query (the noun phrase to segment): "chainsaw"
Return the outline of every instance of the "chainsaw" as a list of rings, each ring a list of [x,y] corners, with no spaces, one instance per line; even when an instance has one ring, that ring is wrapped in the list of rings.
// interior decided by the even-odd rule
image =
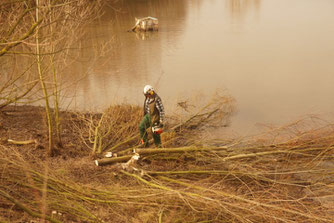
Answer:
[[[163,126],[161,124],[155,123],[152,127],[152,132],[155,134],[159,134],[160,135],[163,131]]]

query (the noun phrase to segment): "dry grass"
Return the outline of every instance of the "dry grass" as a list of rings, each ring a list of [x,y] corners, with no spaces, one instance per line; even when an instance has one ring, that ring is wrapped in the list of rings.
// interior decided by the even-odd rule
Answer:
[[[92,154],[100,153],[113,146],[132,138],[138,134],[138,123],[140,122],[142,115],[142,110],[139,106],[127,105],[116,105],[108,108],[107,110],[100,114],[94,113],[79,114],[75,115],[72,121],[73,130],[74,134],[79,135],[83,143],[90,149]]]
[[[50,221],[77,222],[311,222],[333,222],[334,208],[334,190],[333,183],[334,166],[333,162],[334,150],[334,126],[321,120],[311,117],[288,125],[268,131],[264,134],[239,142],[235,141],[219,150],[206,150],[187,153],[167,153],[143,156],[134,167],[126,171],[117,164],[98,168],[89,157],[85,156],[64,160],[59,157],[42,160],[29,153],[22,155],[21,147],[15,148],[1,145],[0,152],[0,198],[0,221],[11,222],[20,222],[38,218],[44,218]],[[183,134],[182,138],[189,137],[199,131],[193,124],[186,126],[187,120],[205,116],[196,113],[180,123],[170,121],[170,146],[182,144],[178,135]],[[108,123],[124,123],[128,120],[132,120],[134,129],[129,129],[123,131],[137,131],[135,124],[138,120],[134,117],[121,116],[117,109],[111,109]],[[136,108],[124,106],[126,112]],[[127,139],[120,137],[115,145]],[[81,131],[86,124],[78,121],[77,126],[81,123]],[[41,215],[44,206],[46,216]],[[42,200],[43,190],[47,196]],[[52,214],[53,210],[63,215]],[[85,141],[90,147],[93,143]],[[48,183],[43,188],[43,181]],[[101,115],[95,120],[101,120]],[[189,140],[184,145],[190,145]],[[116,108],[123,110],[122,106]]]

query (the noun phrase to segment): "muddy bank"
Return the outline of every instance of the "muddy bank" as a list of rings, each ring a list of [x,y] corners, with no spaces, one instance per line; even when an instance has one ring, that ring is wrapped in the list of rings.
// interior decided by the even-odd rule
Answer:
[[[226,141],[224,149],[218,151],[209,149],[182,153],[167,153],[144,156],[126,170],[119,164],[97,167],[93,161],[96,157],[91,156],[91,150],[83,136],[90,136],[83,127],[80,135],[75,126],[85,126],[82,117],[100,117],[100,114],[84,114],[68,112],[62,112],[63,127],[62,132],[63,145],[58,147],[58,156],[47,157],[47,133],[44,108],[29,106],[7,107],[0,113],[1,130],[0,157],[0,183],[0,221],[9,222],[26,222],[47,219],[52,222],[185,222],[209,221],[214,222],[270,222],[274,221],[283,222],[291,221],[302,222],[332,222],[333,212],[332,186],[334,129],[331,125],[305,129],[291,135],[292,129],[296,130],[298,126],[289,126],[277,132],[273,131],[251,139],[243,140]],[[188,133],[186,128],[176,133],[181,136],[172,145],[181,145],[182,139],[190,138],[195,132]],[[38,144],[17,145],[9,143],[7,139],[24,140],[35,139]],[[209,148],[215,144],[202,143],[197,141],[189,146],[201,148]],[[135,109],[131,107],[121,107],[121,109]],[[192,122],[191,130],[197,130]],[[120,118],[117,123],[123,123]],[[133,119],[134,126],[137,120]]]
[[[45,108],[36,106],[23,105],[25,106],[9,106],[0,111],[0,135],[2,143],[7,146],[20,148],[28,153],[32,153],[41,157],[46,156],[45,152],[48,147],[48,130],[45,112]],[[63,156],[64,158],[82,156],[89,154],[89,152],[80,141],[80,138],[76,135],[71,126],[71,120],[76,118],[76,113],[70,112],[61,112],[62,131],[61,136],[62,142],[62,146],[55,144],[57,150],[57,154]],[[14,145],[8,142],[8,140],[20,141],[35,140],[35,143],[24,145]]]

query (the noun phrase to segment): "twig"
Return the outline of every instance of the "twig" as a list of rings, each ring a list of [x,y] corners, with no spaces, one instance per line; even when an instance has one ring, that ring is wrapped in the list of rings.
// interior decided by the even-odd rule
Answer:
[[[27,207],[22,204],[18,201],[9,195],[5,192],[4,191],[0,190],[0,196],[1,196],[5,198],[13,203],[18,207],[27,213],[31,216],[34,217],[41,218],[44,217],[40,214],[33,211]],[[46,220],[47,220],[53,223],[61,223],[61,222],[48,216],[44,216]]]
[[[215,194],[230,198],[236,200],[237,200],[251,204],[251,205],[260,206],[285,212],[293,215],[297,215],[308,218],[308,219],[312,219],[324,222],[332,222],[332,220],[307,214],[297,211],[291,210],[293,209],[288,209],[281,207],[269,204],[267,204],[248,199],[244,198],[243,197],[227,193],[220,191],[214,190],[207,188],[205,188],[187,183],[162,176],[158,177],[160,178],[167,181],[181,185],[191,188],[193,188],[202,191],[207,191],[215,193]]]

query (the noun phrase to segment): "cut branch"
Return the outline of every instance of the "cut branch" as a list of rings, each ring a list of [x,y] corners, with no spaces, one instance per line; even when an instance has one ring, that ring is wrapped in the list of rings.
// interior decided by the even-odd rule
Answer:
[[[32,144],[36,143],[36,140],[30,140],[20,141],[9,139],[8,138],[8,142],[14,144],[19,145],[23,145]]]
[[[291,209],[287,209],[283,207],[277,206],[270,204],[260,202],[253,200],[248,199],[243,197],[231,194],[221,191],[214,190],[194,185],[188,183],[173,179],[162,176],[158,178],[177,184],[182,185],[188,188],[192,188],[200,191],[204,191],[211,192],[219,196],[228,197],[228,198],[248,203],[252,205],[259,206],[266,208],[272,209],[295,215],[301,216],[306,218],[323,222],[332,222],[332,220],[320,217],[313,215],[309,215],[308,213],[304,213]]]
[[[211,151],[220,150],[225,150],[229,147],[224,146],[222,147],[217,147],[209,148],[211,147],[206,148],[188,147],[175,148],[157,149],[135,149],[134,153],[135,152],[141,155],[151,155],[163,153],[176,153],[195,152]],[[104,158],[99,160],[95,160],[95,162],[97,166],[101,166],[129,160],[132,156],[133,155],[126,155],[124,156],[112,158]]]

